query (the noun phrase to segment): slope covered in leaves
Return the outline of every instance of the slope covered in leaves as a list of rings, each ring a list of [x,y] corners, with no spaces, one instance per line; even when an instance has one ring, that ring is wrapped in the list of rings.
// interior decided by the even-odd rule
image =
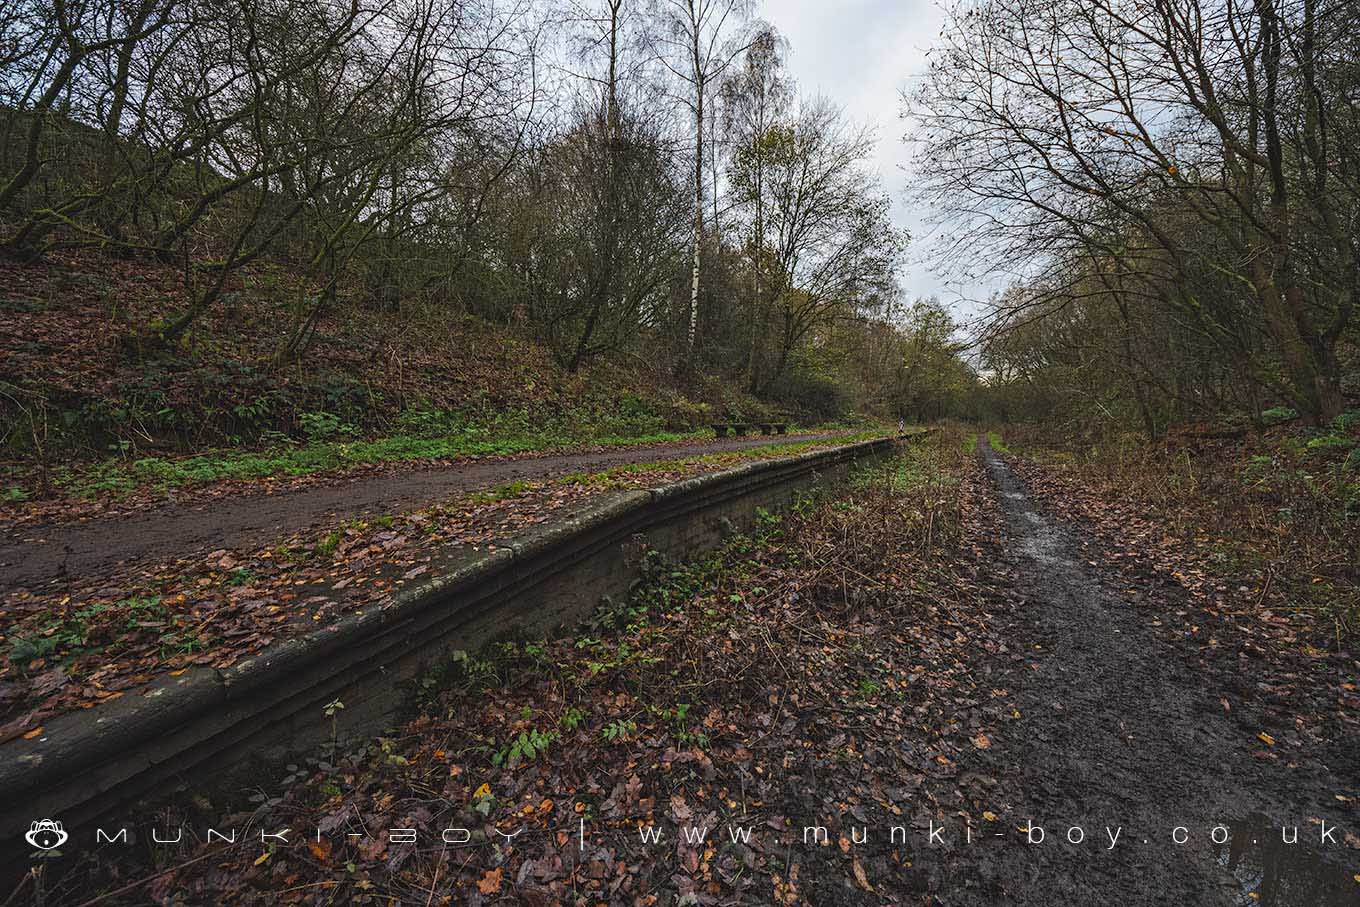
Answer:
[[[125,339],[140,326],[162,323],[184,305],[184,273],[175,263],[63,251],[36,261],[0,260],[0,416],[0,506],[53,496],[93,497],[158,483],[288,474],[384,461],[509,452],[692,429],[717,415],[762,414],[769,408],[716,378],[697,378],[682,387],[665,367],[631,358],[570,374],[525,333],[460,311],[411,303],[392,309],[349,301],[320,314],[305,350],[286,355],[284,347],[298,304],[316,289],[283,264],[256,263],[230,278],[223,304],[214,308],[177,344],[154,354],[125,348]],[[366,459],[354,460],[355,448],[366,445]]]

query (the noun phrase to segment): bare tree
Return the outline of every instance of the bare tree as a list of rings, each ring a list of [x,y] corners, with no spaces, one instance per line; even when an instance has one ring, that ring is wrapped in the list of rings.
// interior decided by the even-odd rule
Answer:
[[[862,167],[874,144],[867,132],[848,125],[839,109],[820,99],[807,103],[787,125],[772,126],[762,138],[757,153],[737,156],[731,177],[737,198],[753,198],[757,177],[768,190],[770,199],[766,220],[771,238],[767,276],[781,323],[781,335],[767,384],[783,375],[791,353],[815,328],[869,303],[871,299],[891,291],[907,237],[891,225],[888,199],[880,192],[876,178]]]
[[[996,0],[954,8],[941,50],[908,112],[920,121],[918,167],[928,201],[957,225],[971,255],[1028,278],[1047,293],[1024,297],[1026,306],[1079,297],[1092,289],[1076,271],[1061,280],[1037,280],[1061,260],[1098,259],[1121,276],[1119,294],[1135,291],[1153,300],[1211,344],[1225,363],[1320,423],[1343,407],[1337,346],[1350,327],[1360,264],[1353,226],[1360,208],[1360,177],[1354,164],[1355,104],[1346,92],[1351,64],[1345,55],[1360,16],[1354,4],[1317,5],[1313,0],[1189,0],[1178,2]]]
[[[746,384],[753,393],[759,386],[761,378],[760,348],[768,327],[769,309],[765,298],[767,254],[765,211],[768,204],[765,179],[766,159],[773,149],[767,141],[775,124],[783,123],[793,99],[792,85],[783,71],[787,43],[773,28],[765,27],[756,32],[746,52],[742,66],[732,71],[722,85],[721,96],[726,134],[747,171],[744,197],[737,200],[749,226],[749,236],[745,242],[752,283],[751,313],[746,364]]]
[[[705,104],[713,87],[746,48],[741,31],[752,9],[749,0],[654,0],[661,32],[655,38],[659,60],[686,89],[683,101],[692,116],[694,145],[692,166],[693,205],[691,285],[686,337],[687,359],[692,358],[697,330],[701,275],[701,255],[705,198],[704,178],[706,117]]]
[[[131,337],[131,347],[171,344],[221,297],[232,274],[266,253],[280,254],[297,238],[285,231],[300,222],[303,241],[312,243],[306,273],[321,276],[324,285],[286,346],[295,353],[333,293],[354,250],[379,238],[388,251],[445,200],[468,192],[461,150],[496,135],[496,124],[514,119],[527,100],[520,88],[526,68],[513,27],[520,10],[500,14],[474,0],[441,5],[415,0],[326,0],[322,2],[151,0],[102,6],[95,0],[63,1],[45,18],[33,12],[31,28],[48,42],[41,60],[31,63],[12,100],[28,124],[21,157],[0,187],[0,204],[13,228],[0,238],[3,250],[30,258],[60,246],[97,246],[184,262],[187,303],[179,312]],[[65,179],[47,182],[37,195],[32,181],[44,161],[65,157]],[[58,96],[65,104],[59,116],[51,108]]]

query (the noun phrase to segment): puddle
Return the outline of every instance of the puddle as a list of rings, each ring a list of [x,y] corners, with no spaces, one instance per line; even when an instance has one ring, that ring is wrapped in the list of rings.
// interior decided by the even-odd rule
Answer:
[[[1029,508],[1017,509],[1017,516],[1027,523],[1029,528],[1017,533],[1017,544],[1020,551],[1038,563],[1048,566],[1072,567],[1076,566],[1075,562],[1062,554],[1066,549],[1065,538],[1060,530],[1051,524],[1039,511]],[[1019,492],[1003,492],[1007,498],[1022,501],[1028,500],[1026,494]]]
[[[1217,845],[1219,865],[1230,871],[1240,886],[1233,903],[1242,907],[1326,907],[1358,904],[1360,885],[1349,871],[1323,858],[1324,851],[1342,859],[1352,853],[1340,840],[1345,832],[1339,828],[1336,834],[1337,844],[1319,845],[1319,827],[1308,824],[1298,825],[1298,844],[1287,844],[1282,841],[1281,827],[1260,816],[1254,816],[1246,820],[1229,822],[1230,838],[1225,844]]]
[[[1018,540],[1018,546],[1023,553],[1039,563],[1050,566],[1075,567],[1075,562],[1059,553],[1064,550],[1062,536],[1052,528],[1043,523],[1034,513],[1025,514],[1036,527]]]

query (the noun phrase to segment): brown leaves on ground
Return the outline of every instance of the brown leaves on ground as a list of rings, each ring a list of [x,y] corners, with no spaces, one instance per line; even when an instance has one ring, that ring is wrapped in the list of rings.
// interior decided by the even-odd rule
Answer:
[[[782,455],[782,450],[751,449],[616,468],[602,473],[518,483],[499,489],[470,493],[434,507],[381,517],[318,525],[303,534],[256,542],[256,548],[216,551],[167,563],[127,566],[115,576],[82,576],[54,591],[16,590],[0,608],[0,746],[60,712],[92,707],[148,683],[158,675],[197,667],[226,668],[280,638],[324,627],[347,614],[386,606],[392,593],[437,571],[440,560],[459,547],[490,548],[605,491],[659,485],[744,462]]]
[[[349,867],[342,873],[322,872],[306,848],[279,848],[265,865],[252,865],[258,851],[229,848],[182,871],[182,891],[211,893],[223,904],[288,903],[528,903],[589,905],[875,903],[904,884],[930,822],[980,823],[984,814],[1011,819],[992,778],[958,768],[983,741],[1003,735],[1015,715],[1005,678],[1025,663],[992,633],[987,609],[1010,606],[1005,594],[987,587],[974,552],[985,550],[995,525],[977,468],[948,444],[923,447],[840,498],[769,527],[761,545],[740,537],[699,568],[662,567],[631,603],[563,639],[511,646],[460,662],[444,692],[413,722],[362,752],[300,766],[255,812],[285,815],[291,828],[317,828],[336,843],[328,865]],[[811,822],[828,827],[830,842],[854,837],[853,826],[909,826],[921,840],[894,844],[882,835],[849,848],[793,846]],[[387,828],[421,828],[421,846],[386,845],[377,836]],[[465,847],[440,846],[439,828],[468,827],[474,839]],[[645,844],[638,828],[660,826],[662,842]],[[711,829],[703,840],[686,840],[682,825]],[[753,826],[749,840],[732,840],[724,828]],[[541,742],[532,756],[514,744],[525,738]],[[577,847],[581,820],[590,827],[585,849]]]
[[[1081,463],[1042,447],[1033,448],[1042,460],[1010,456],[1009,464],[1047,508],[1085,530],[1078,540],[1092,564],[1113,575],[1109,584],[1123,590],[1130,603],[1159,606],[1149,622],[1177,641],[1197,648],[1201,658],[1219,661],[1239,677],[1239,699],[1223,701],[1224,711],[1237,717],[1250,737],[1265,723],[1288,746],[1323,745],[1352,736],[1360,725],[1360,659],[1333,616],[1360,607],[1360,563],[1339,551],[1356,541],[1311,532],[1315,527],[1265,522],[1240,477],[1245,454],[1235,445],[1183,451],[1174,465],[1156,459],[1122,462],[1108,456]],[[1321,608],[1307,590],[1325,574],[1333,595]],[[1178,600],[1166,592],[1183,589],[1182,607],[1164,610],[1157,603]],[[1259,708],[1242,710],[1240,698],[1258,702]],[[1259,758],[1277,759],[1267,746]]]
[[[361,387],[368,414],[380,422],[410,400],[435,410],[455,410],[469,403],[537,409],[576,401],[587,383],[586,375],[567,376],[554,366],[546,349],[474,320],[409,314],[401,319],[372,306],[337,306],[321,313],[305,355],[279,367],[280,306],[285,299],[317,289],[282,264],[259,261],[236,272],[224,287],[227,303],[209,308],[196,323],[192,342],[150,361],[127,355],[121,344],[128,335],[174,316],[186,302],[182,267],[141,256],[108,256],[93,250],[55,250],[33,261],[0,260],[0,379],[25,393],[41,395],[66,411],[84,413],[101,448],[109,433],[132,435],[143,454],[224,444],[250,420],[232,418],[235,407],[249,407],[266,397],[288,397],[319,410],[329,408],[315,389],[328,383],[344,393]],[[60,497],[0,510],[48,520],[105,509],[112,501],[80,502]],[[160,409],[174,413],[174,428],[148,435],[145,426],[126,416],[130,401],[142,401],[150,414]],[[6,478],[23,478],[30,489],[36,487],[37,468],[26,467]],[[122,506],[164,495],[136,494]],[[216,494],[231,494],[241,483],[225,483]]]
[[[502,886],[504,870],[498,867],[498,868],[485,872],[483,876],[477,883],[477,889],[481,894],[490,895],[498,893]]]

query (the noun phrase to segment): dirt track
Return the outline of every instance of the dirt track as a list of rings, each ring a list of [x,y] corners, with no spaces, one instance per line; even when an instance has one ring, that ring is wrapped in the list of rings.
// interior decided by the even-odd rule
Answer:
[[[520,480],[531,480],[576,472],[594,472],[632,463],[645,463],[810,440],[824,435],[739,439],[458,464],[363,476],[331,484],[221,498],[188,506],[168,505],[124,515],[97,518],[82,524],[50,527],[24,527],[0,545],[0,590],[34,589],[72,577],[106,574],[136,562],[165,560],[199,551],[258,544],[320,523],[370,514],[388,514],[434,504],[450,495]]]
[[[1345,842],[1345,834],[1360,835],[1360,820],[1336,794],[1355,793],[1355,765],[1344,740],[1300,740],[1292,726],[1264,726],[1258,676],[1227,663],[1196,664],[1193,651],[1169,640],[1163,628],[1177,626],[1176,611],[1188,606],[1174,586],[1148,590],[1135,602],[1081,555],[1072,534],[1034,503],[1016,474],[984,444],[982,452],[1005,518],[1007,558],[995,565],[1024,597],[1004,632],[1015,651],[1026,651],[1028,671],[1014,679],[1015,705],[1022,717],[999,745],[978,756],[1006,796],[1046,832],[1043,844],[1005,843],[981,847],[943,871],[968,875],[983,885],[967,895],[941,885],[944,903],[1070,904],[1335,905],[1360,903],[1360,853]],[[1279,738],[1281,759],[1263,759],[1256,735],[1266,729]],[[1087,840],[1079,846],[1064,840],[1072,826],[1082,826]],[[1298,845],[1281,844],[1281,827],[1298,827]],[[1333,843],[1321,844],[1322,821],[1334,829]],[[1214,843],[1215,827],[1231,835],[1231,844]],[[1118,843],[1111,849],[1107,828],[1120,829]],[[1172,841],[1178,827],[1185,829],[1186,844]]]

